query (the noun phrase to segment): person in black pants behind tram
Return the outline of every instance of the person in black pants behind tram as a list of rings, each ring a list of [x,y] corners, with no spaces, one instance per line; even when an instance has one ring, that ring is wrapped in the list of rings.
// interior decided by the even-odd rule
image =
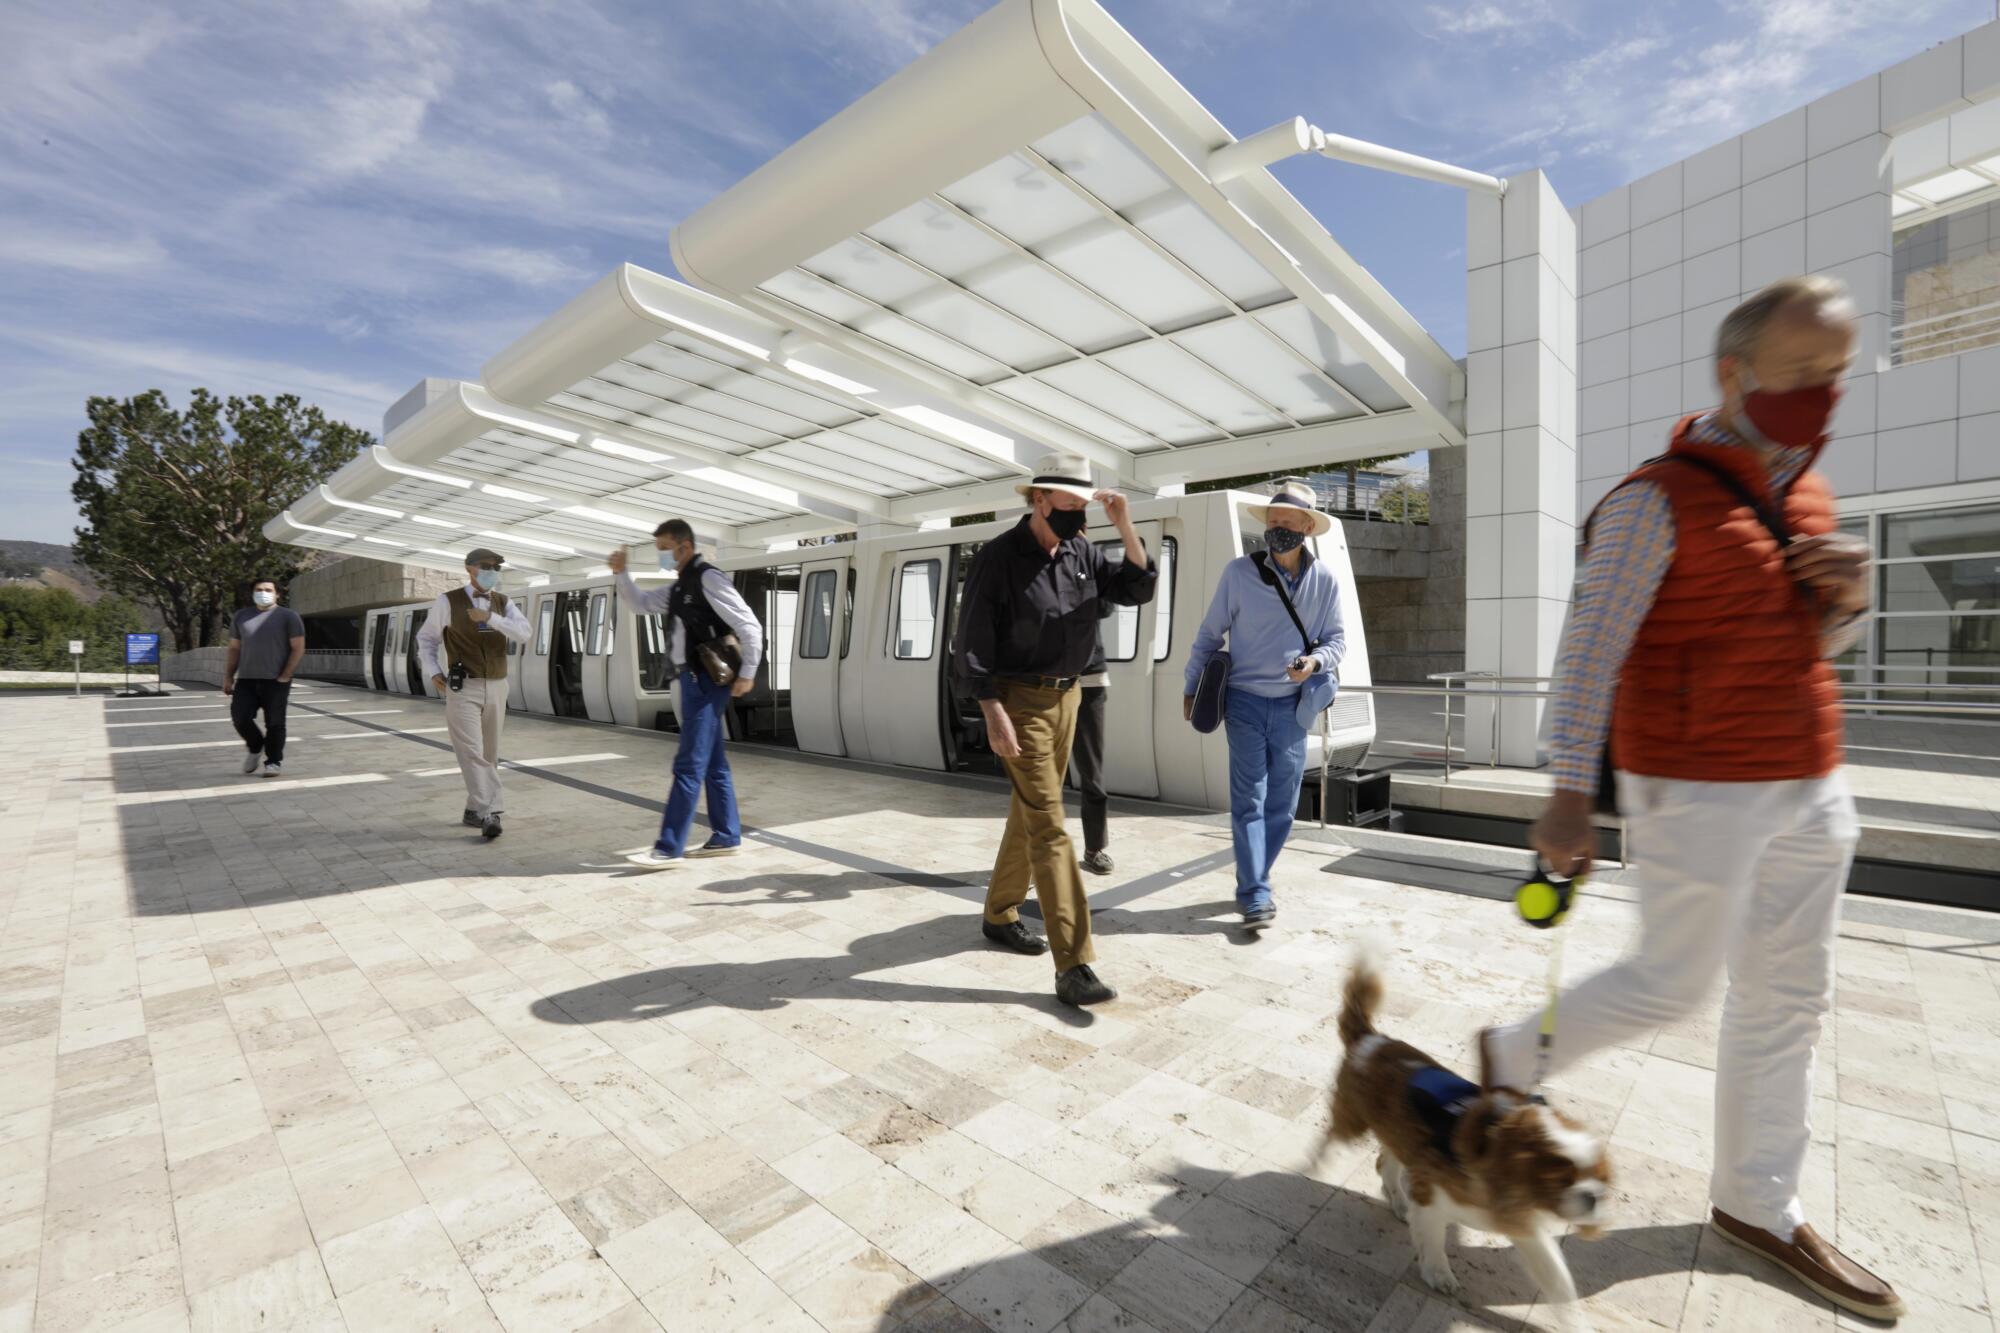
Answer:
[[[1085,837],[1085,853],[1080,862],[1084,870],[1101,875],[1111,874],[1115,866],[1108,849],[1108,795],[1104,782],[1105,729],[1108,698],[1107,662],[1102,639],[1102,621],[1111,613],[1110,603],[1102,605],[1096,646],[1080,680],[1081,692],[1070,763],[1082,797],[1082,819]]]

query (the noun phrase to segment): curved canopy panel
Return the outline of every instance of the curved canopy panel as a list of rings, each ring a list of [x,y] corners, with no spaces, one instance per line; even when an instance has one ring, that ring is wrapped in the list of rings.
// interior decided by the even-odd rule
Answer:
[[[752,546],[876,525],[909,526],[1017,504],[1013,486],[1049,451],[1082,455],[1102,482],[1150,491],[1183,482],[1462,443],[1459,367],[1260,165],[1312,141],[1283,125],[1237,141],[1091,0],[1006,0],[692,216],[672,234],[673,257],[695,286],[624,264],[491,359],[477,384],[450,382],[364,454],[269,525],[274,540],[452,570],[472,545],[493,545],[515,566],[568,577],[598,568],[608,549],[646,541],[661,518],[685,517],[708,542]]]
[[[1127,456],[1133,480],[1172,481],[1244,471],[1283,436],[1306,462],[1381,450],[1385,437],[1400,436],[1410,449],[1461,442],[1454,362],[1261,166],[1212,179],[1205,164],[1235,139],[1092,0],[1007,0],[699,211],[672,234],[675,263],[688,278],[874,362],[903,369],[1035,434],[1077,437]]]

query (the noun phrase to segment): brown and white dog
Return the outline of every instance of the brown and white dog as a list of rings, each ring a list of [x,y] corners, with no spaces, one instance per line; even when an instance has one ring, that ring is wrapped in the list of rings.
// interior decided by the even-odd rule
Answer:
[[[1446,1253],[1448,1227],[1456,1223],[1504,1235],[1512,1242],[1529,1274],[1552,1302],[1573,1301],[1577,1293],[1557,1241],[1566,1223],[1591,1239],[1612,1177],[1604,1147],[1593,1135],[1537,1099],[1512,1088],[1482,1089],[1452,1074],[1417,1048],[1377,1032],[1372,1017],[1383,996],[1380,975],[1368,958],[1359,960],[1346,985],[1338,1029],[1347,1051],[1334,1086],[1329,1140],[1350,1141],[1372,1132],[1381,1150],[1376,1162],[1386,1200],[1409,1225],[1423,1280],[1446,1295],[1459,1290]]]

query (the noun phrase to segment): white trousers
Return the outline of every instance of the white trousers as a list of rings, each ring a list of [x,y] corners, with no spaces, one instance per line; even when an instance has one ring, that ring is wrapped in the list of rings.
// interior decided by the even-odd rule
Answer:
[[[1815,1045],[1832,1000],[1834,944],[1842,893],[1859,831],[1845,776],[1837,772],[1822,779],[1760,783],[1711,783],[1616,775],[1641,915],[1641,937],[1634,953],[1561,995],[1550,1061],[1552,1070],[1680,1019],[1700,1004],[1725,966],[1728,980],[1716,1063],[1713,1204],[1728,1215],[1787,1240],[1804,1217],[1797,1193],[1809,1143]],[[1496,1081],[1522,1087],[1532,1079],[1540,1013],[1496,1031],[1491,1047]]]
[[[507,678],[485,679],[467,677],[460,692],[444,691],[447,727],[467,790],[467,808],[482,817],[503,812],[503,796],[499,764],[502,727],[507,710],[508,686]]]

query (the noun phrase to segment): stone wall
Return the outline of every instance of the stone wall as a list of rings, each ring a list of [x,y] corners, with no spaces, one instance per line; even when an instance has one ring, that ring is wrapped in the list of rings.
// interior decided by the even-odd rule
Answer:
[[[1373,678],[1380,683],[1422,682],[1430,673],[1463,670],[1465,647],[1465,451],[1460,448],[1430,450],[1430,523],[1418,525],[1347,522],[1345,529],[1355,566],[1360,606],[1367,629]]]
[[[347,556],[324,564],[296,578],[286,590],[286,605],[303,616],[356,614],[367,609],[428,600],[458,584],[459,578],[448,572]]]
[[[227,654],[227,646],[212,646],[176,653],[163,653],[161,659],[160,680],[188,684],[202,684],[221,688]]]

